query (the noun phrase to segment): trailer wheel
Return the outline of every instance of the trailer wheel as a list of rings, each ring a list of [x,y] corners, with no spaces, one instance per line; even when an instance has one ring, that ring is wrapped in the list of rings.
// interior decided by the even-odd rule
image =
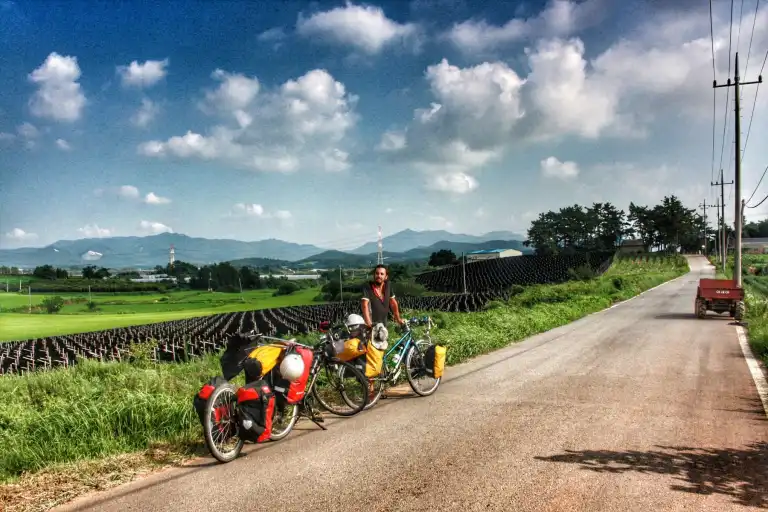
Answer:
[[[705,317],[706,315],[706,306],[705,301],[699,298],[697,299],[696,300],[696,314],[697,318],[701,319]]]
[[[740,321],[744,318],[745,310],[745,305],[743,301],[738,301],[736,305],[735,312],[734,316],[735,320]]]

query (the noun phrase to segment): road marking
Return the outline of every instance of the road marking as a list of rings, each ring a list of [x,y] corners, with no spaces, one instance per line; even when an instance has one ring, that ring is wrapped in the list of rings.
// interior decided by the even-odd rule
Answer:
[[[736,327],[740,345],[749,369],[754,381],[766,415],[768,418],[768,382],[766,382],[765,374],[763,371],[761,363],[756,359],[749,345],[747,334],[742,325]]]

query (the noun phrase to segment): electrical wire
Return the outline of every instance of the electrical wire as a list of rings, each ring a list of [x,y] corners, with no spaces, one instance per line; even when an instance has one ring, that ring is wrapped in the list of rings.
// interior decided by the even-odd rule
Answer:
[[[753,24],[748,51],[745,69],[745,78],[748,71],[749,61],[750,57],[753,38],[756,21],[760,0],[756,0],[755,13],[753,19]]]
[[[756,86],[754,100],[747,133],[745,139],[744,147],[742,151],[742,160],[746,150],[751,130],[752,122],[754,117],[754,113],[757,102],[757,98],[759,90],[760,84],[759,82]],[[763,70],[768,59],[768,50],[767,50],[759,75],[762,75]]]
[[[759,203],[753,206],[745,205],[747,209],[748,208],[757,208],[767,200],[768,200],[768,195],[766,195]],[[768,170],[768,166],[767,166],[765,171],[764,171],[763,175],[765,175]],[[761,180],[762,182],[762,177]]]
[[[758,189],[760,184],[768,171],[768,166],[767,166],[762,175],[757,185],[753,191],[751,196],[746,201],[746,203],[749,203],[754,195]]]

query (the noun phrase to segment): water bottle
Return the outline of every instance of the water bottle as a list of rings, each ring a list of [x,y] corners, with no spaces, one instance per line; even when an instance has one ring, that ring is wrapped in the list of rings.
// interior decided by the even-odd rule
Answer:
[[[402,354],[398,353],[396,354],[395,354],[392,360],[394,365],[396,366],[399,362]]]

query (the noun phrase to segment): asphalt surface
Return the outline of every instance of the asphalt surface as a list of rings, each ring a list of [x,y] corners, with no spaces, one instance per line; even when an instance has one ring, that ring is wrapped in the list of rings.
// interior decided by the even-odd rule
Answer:
[[[60,510],[141,511],[265,510],[288,511],[333,510],[397,511],[401,510],[522,511],[724,511],[768,507],[768,422],[730,319],[724,316],[699,320],[692,315],[697,279],[713,273],[704,257],[690,257],[691,273],[617,306],[447,370],[446,377],[433,397],[386,398],[371,410],[351,418],[328,421],[325,433],[304,420],[285,440],[264,445],[247,445],[240,459],[223,465],[210,458],[73,502]]]

